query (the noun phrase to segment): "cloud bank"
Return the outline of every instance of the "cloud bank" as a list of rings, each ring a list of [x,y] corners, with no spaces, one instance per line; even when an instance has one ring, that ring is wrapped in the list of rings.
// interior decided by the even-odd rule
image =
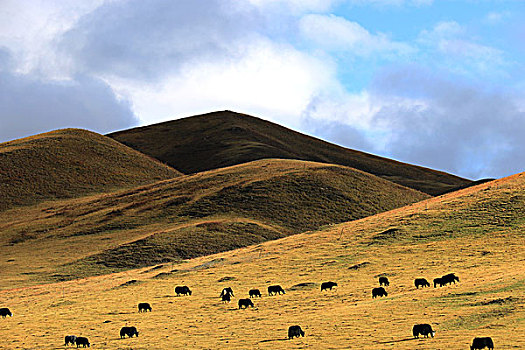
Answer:
[[[0,142],[61,128],[72,127],[88,129],[103,133],[136,125],[138,121],[131,110],[129,101],[117,99],[111,87],[99,79],[83,76],[67,81],[44,81],[21,74],[14,74],[8,71],[0,71],[0,105],[2,106],[0,114]],[[7,56],[4,51],[3,67],[7,66],[6,61]]]
[[[429,0],[188,0],[172,1],[160,0],[34,1],[31,7],[9,0],[0,3],[0,15],[7,20],[0,23],[0,141],[63,127],[83,127],[102,133],[217,110],[230,109],[262,117],[345,146],[474,178],[502,176],[525,170],[524,142],[519,137],[525,130],[521,73],[525,73],[514,43],[505,46],[502,40],[489,41],[486,33],[501,31],[513,20],[513,13],[494,6],[474,23],[463,22],[459,19],[436,16],[422,24],[415,20],[401,30],[355,16],[392,10],[392,24],[407,23],[396,18],[405,14],[438,13],[442,4]]]

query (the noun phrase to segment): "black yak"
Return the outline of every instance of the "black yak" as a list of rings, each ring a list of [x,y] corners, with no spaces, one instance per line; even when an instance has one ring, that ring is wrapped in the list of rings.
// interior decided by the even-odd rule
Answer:
[[[379,277],[379,282],[380,286],[389,286],[389,281],[387,277]]]
[[[457,282],[455,281],[459,282],[459,278],[453,273],[451,273],[446,275],[445,275],[441,277],[441,278],[443,285],[455,283]]]
[[[3,316],[1,317],[6,318],[8,316],[12,317],[12,312],[8,309],[10,308],[0,308],[0,316]]]
[[[245,298],[247,299],[239,299],[238,303],[239,307],[239,309],[246,308],[248,308],[250,305],[253,309],[254,305],[250,298]]]
[[[66,346],[72,344],[70,345],[75,345],[75,344],[77,337],[73,335],[67,335],[69,336],[65,336],[65,343],[64,345]]]
[[[387,296],[388,294],[384,288],[382,287],[372,288],[372,297],[375,298],[378,296],[380,297]]]
[[[152,309],[149,303],[139,303],[138,306],[138,310],[139,312],[143,312],[152,311]]]
[[[125,339],[126,335],[131,338],[132,337],[135,335],[137,338],[139,334],[139,333],[136,328],[136,327],[131,326],[133,327],[122,327],[120,331],[120,337]]]
[[[259,289],[251,289],[249,292],[250,299],[252,297],[261,297],[261,291],[260,293]]]
[[[301,328],[300,326],[296,325],[292,326],[290,326],[288,330],[288,339],[292,339],[292,338],[301,336],[304,337],[305,333]]]
[[[268,287],[268,294],[270,295],[281,294],[285,294],[285,292],[281,286],[279,285],[273,285]]]
[[[494,349],[494,345],[492,339],[489,337],[477,337],[473,339],[473,343],[470,347],[471,350],[482,349],[486,347],[491,350]]]
[[[234,296],[234,295],[233,291],[231,287],[226,287],[228,288],[224,288],[221,292],[220,296],[221,298],[225,295]]]
[[[81,344],[83,348],[87,347],[90,347],[90,342],[89,344],[88,338],[84,337],[77,337],[75,341],[76,343],[77,349]]]
[[[430,287],[430,285],[428,281],[424,278],[418,278],[416,279],[415,279],[414,283],[417,289],[421,286],[422,288],[425,287]]]
[[[333,287],[337,286],[337,283],[333,282],[323,282],[321,285],[321,291],[329,289],[332,290]]]
[[[175,292],[177,295],[178,297],[180,294],[185,295],[191,295],[192,293],[188,286],[178,286],[176,287],[175,288]]]
[[[429,335],[433,338],[436,332],[432,330],[431,326],[428,324],[417,324],[413,326],[413,335],[415,338],[419,338],[419,335],[422,335],[428,338],[428,334]]]

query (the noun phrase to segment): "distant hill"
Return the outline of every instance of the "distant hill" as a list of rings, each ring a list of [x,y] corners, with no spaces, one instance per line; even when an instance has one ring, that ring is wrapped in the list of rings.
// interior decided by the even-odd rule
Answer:
[[[342,166],[292,160],[260,160],[239,165],[171,179],[123,191],[11,210],[0,214],[0,245],[9,245],[9,255],[15,258],[33,251],[45,252],[32,261],[43,269],[36,274],[50,275],[59,265],[63,264],[55,278],[69,279],[80,276],[98,274],[183,259],[225,251],[310,230],[315,230],[322,226],[358,219],[428,198],[426,194],[401,186],[361,171]],[[9,263],[6,268],[16,266]]]
[[[112,133],[107,136],[162,161],[180,171],[187,174],[243,163],[259,159],[270,158],[295,159],[337,164],[352,167],[373,174],[402,185],[433,195],[437,195],[470,185],[471,181],[446,173],[408,164],[345,148],[302,134],[276,124],[254,117],[229,111],[221,111]]]
[[[133,187],[179,176],[179,172],[146,155],[140,153],[108,137],[84,130],[76,129],[65,129],[37,135],[0,144],[0,211],[16,206],[32,204],[42,200],[77,197],[88,194]]]

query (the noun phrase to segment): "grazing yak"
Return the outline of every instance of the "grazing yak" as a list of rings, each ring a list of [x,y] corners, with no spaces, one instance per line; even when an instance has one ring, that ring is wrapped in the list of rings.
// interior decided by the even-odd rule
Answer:
[[[382,287],[372,288],[372,297],[375,298],[378,296],[380,297],[387,296],[388,294],[384,288]]]
[[[428,338],[429,333],[433,339],[436,332],[432,330],[431,326],[428,324],[417,324],[413,326],[413,335],[415,338],[419,338],[419,335],[423,335],[424,337]]]
[[[64,345],[66,346],[72,344],[70,345],[75,345],[75,344],[77,337],[73,335],[67,335],[69,336],[65,336],[65,343]]]
[[[84,337],[77,337],[75,341],[76,343],[77,349],[81,344],[83,348],[87,347],[90,347],[90,342],[89,344],[88,338]]]
[[[459,282],[459,278],[453,273],[450,273],[439,278],[435,278],[433,281],[434,283],[434,289],[439,284],[440,287],[444,286],[448,284]]]
[[[288,339],[291,339],[295,337],[300,337],[300,336],[304,337],[305,333],[301,328],[300,326],[296,325],[292,326],[290,326],[288,330]]]
[[[488,348],[490,350],[494,349],[494,345],[492,339],[489,337],[477,337],[473,339],[473,342],[470,348],[472,350]]]
[[[221,300],[224,302],[229,302],[231,301],[231,297],[230,294],[223,294],[225,295],[221,295]]]
[[[233,291],[231,287],[226,287],[228,288],[224,288],[221,292],[220,296],[221,298],[225,295],[234,296],[234,295]]]
[[[139,303],[138,306],[138,310],[139,312],[143,312],[152,311],[152,309],[149,303]]]
[[[271,297],[271,295],[280,294],[285,294],[285,292],[281,286],[279,285],[273,285],[268,287],[268,293]]]
[[[259,289],[251,289],[249,292],[249,294],[250,298],[255,297],[262,297],[261,292],[260,293]]]
[[[332,290],[333,287],[337,286],[337,283],[333,282],[323,282],[321,285],[321,291],[329,289]]]
[[[4,318],[6,318],[8,316],[12,317],[12,312],[8,309],[10,308],[0,308],[0,315]]]
[[[455,285],[456,281],[459,282],[459,278],[453,273],[450,273],[450,274],[445,275],[441,277],[442,282],[446,285],[446,284],[450,284],[454,283]]]
[[[135,335],[137,338],[139,334],[139,333],[136,328],[136,327],[131,326],[133,327],[122,327],[120,331],[120,338],[125,338],[126,336],[126,335],[131,338],[132,337]]]
[[[192,293],[188,286],[178,286],[176,287],[175,288],[175,292],[177,295],[178,296],[182,294],[183,295],[190,295],[190,297]]]
[[[423,289],[423,287],[430,287],[430,285],[428,281],[424,278],[419,278],[415,279],[414,283],[417,289],[419,289],[420,285]]]
[[[438,284],[441,287],[445,285],[445,284],[442,279],[443,278],[435,278],[433,281],[434,287],[435,289]]]
[[[380,286],[389,286],[389,281],[387,277],[379,277],[379,282]]]
[[[247,299],[239,299],[238,303],[239,307],[239,309],[246,308],[248,308],[250,305],[253,309],[254,305],[250,298],[245,298]]]

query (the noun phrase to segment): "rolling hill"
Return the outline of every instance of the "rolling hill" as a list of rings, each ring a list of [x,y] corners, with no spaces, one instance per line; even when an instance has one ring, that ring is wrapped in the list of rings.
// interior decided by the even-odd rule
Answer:
[[[229,111],[221,111],[112,133],[107,135],[128,146],[162,161],[180,171],[187,174],[234,165],[260,159],[269,158],[295,159],[343,165],[358,169],[381,177],[390,181],[433,195],[437,195],[470,185],[471,181],[446,173],[408,164],[345,148],[299,133],[276,124],[254,117]]]
[[[261,160],[248,163],[170,179],[122,191],[68,200],[44,203],[31,207],[17,208],[0,213],[0,245],[6,247],[0,266],[4,273],[0,290],[17,283],[62,280],[181,260],[237,248],[318,228],[322,226],[358,219],[428,198],[426,194],[398,185],[367,173],[343,166],[293,160]],[[36,250],[40,253],[28,263],[19,258],[33,256]]]
[[[17,206],[33,204],[45,200],[79,197],[88,194],[122,189],[180,176],[180,173],[152,158],[144,155],[109,138],[89,131],[77,129],[65,129],[37,135],[0,144],[0,211]]]
[[[111,275],[0,292],[0,305],[10,307],[14,314],[12,318],[0,319],[0,347],[35,349],[60,347],[65,333],[89,337],[92,347],[113,350],[126,348],[155,350],[173,348],[210,349],[394,349],[399,350],[468,349],[474,337],[491,336],[497,349],[524,349],[525,341],[522,335],[525,328],[525,236],[525,173],[518,175],[458,191],[366,218],[206,257],[202,257],[175,264],[165,264]],[[439,288],[415,289],[414,278],[424,277],[429,280],[451,272],[457,273],[461,282]],[[434,338],[414,339],[411,332],[413,324],[429,323],[437,333]],[[248,297],[248,289],[259,288],[264,296],[253,300],[255,307],[244,310],[237,309],[237,299]],[[378,286],[378,276],[388,276],[388,297],[371,299],[371,288]],[[140,338],[119,339],[118,331],[124,325],[138,327]],[[297,324],[305,330],[305,337],[288,340],[286,336],[287,327]],[[233,287],[235,296],[231,304],[220,303],[219,294],[222,287]],[[187,285],[194,291],[190,297],[176,297],[173,290],[176,285]],[[286,291],[285,295],[268,297],[266,286],[279,283]],[[336,290],[319,292],[319,283],[330,280],[337,282]],[[149,302],[154,310],[150,313],[137,313],[138,302]]]

